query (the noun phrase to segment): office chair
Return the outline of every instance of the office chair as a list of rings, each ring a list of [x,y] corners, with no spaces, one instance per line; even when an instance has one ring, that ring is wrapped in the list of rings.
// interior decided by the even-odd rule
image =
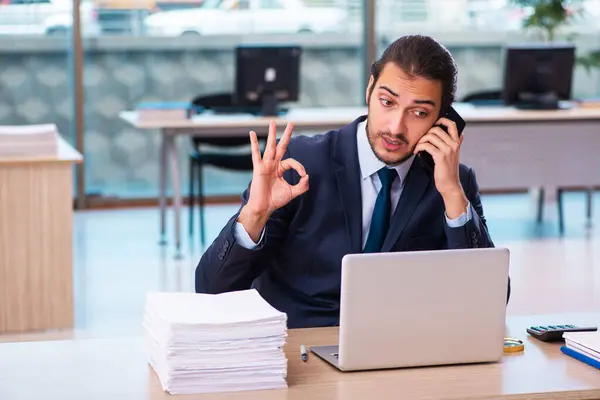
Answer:
[[[200,219],[199,223],[201,244],[205,244],[204,201],[203,170],[204,166],[211,166],[232,171],[252,171],[253,167],[249,138],[223,137],[203,137],[191,136],[193,149],[190,155],[189,200],[190,213],[189,220],[189,233],[192,237],[194,230],[194,212],[196,196],[195,189],[195,182],[198,182],[198,199]],[[222,93],[206,96],[197,96],[192,101],[192,105],[207,109],[219,108],[226,109],[233,106],[233,95],[229,93]],[[212,151],[202,151],[202,145],[210,145],[219,149]],[[233,153],[233,149],[247,150]]]
[[[462,102],[474,103],[483,102],[481,103],[490,102],[494,102],[502,100],[502,91],[498,90],[489,90],[487,91],[482,91],[470,93],[465,96],[462,100]]]
[[[470,93],[463,97],[462,102],[466,102],[476,104],[496,103],[502,100],[502,90],[489,90],[487,91],[483,91]],[[562,235],[564,232],[563,194],[565,190],[564,188],[557,188],[557,202],[559,225],[559,231]],[[592,201],[593,189],[589,188],[586,192],[586,213],[588,226],[591,226],[592,210]],[[544,195],[545,195],[544,188],[540,188],[537,207],[537,222],[541,224],[543,217]]]

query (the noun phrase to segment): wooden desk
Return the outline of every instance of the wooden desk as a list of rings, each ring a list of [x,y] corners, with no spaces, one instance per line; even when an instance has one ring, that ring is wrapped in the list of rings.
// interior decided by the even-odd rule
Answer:
[[[53,157],[35,158],[0,158],[0,332],[21,332],[41,330],[73,328],[73,252],[72,248],[73,234],[72,226],[73,204],[73,180],[72,164],[82,162],[82,156],[61,138],[58,155]]]
[[[479,399],[600,399],[600,371],[562,354],[559,349],[560,345],[543,343],[529,337],[525,331],[526,326],[552,323],[599,324],[600,314],[571,314],[527,317],[512,317],[507,320],[507,335],[521,338],[525,343],[525,352],[505,355],[501,362],[497,363],[342,373],[310,354],[307,362],[302,362],[299,353],[300,343],[309,346],[337,343],[337,328],[290,330],[286,350],[288,361],[288,389],[265,391],[236,392],[206,395],[176,396],[182,400],[195,399],[283,400],[358,399]],[[142,338],[132,337],[0,344],[0,399],[48,398],[75,399],[163,399],[174,398],[162,390],[157,377],[146,361],[144,344]]]
[[[545,111],[519,110],[509,107],[480,107],[458,103],[454,106],[466,121],[465,139],[461,153],[461,161],[470,165],[476,170],[481,189],[528,189],[532,187],[545,187],[551,199],[557,187],[574,186],[586,187],[600,185],[600,159],[597,155],[600,148],[600,109],[586,108]],[[169,121],[139,121],[136,112],[124,111],[119,114],[122,119],[136,128],[147,130],[159,130],[161,135],[160,180],[160,230],[164,242],[166,229],[166,186],[167,160],[170,167],[173,189],[173,202],[175,214],[175,238],[177,253],[180,248],[180,212],[182,204],[180,184],[179,157],[175,141],[178,135],[192,135],[210,137],[247,137],[250,130],[255,130],[260,137],[266,135],[270,118],[258,117],[250,115],[201,115],[189,120]],[[305,108],[291,109],[287,115],[275,119],[281,133],[288,121],[294,122],[297,134],[310,131],[323,132],[342,127],[368,111],[362,107],[343,108]]]

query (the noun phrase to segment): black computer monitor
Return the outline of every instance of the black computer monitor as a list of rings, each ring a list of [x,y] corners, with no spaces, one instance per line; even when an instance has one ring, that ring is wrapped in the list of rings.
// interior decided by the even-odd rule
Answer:
[[[260,115],[272,116],[280,114],[279,103],[298,101],[299,93],[301,47],[297,46],[265,46],[241,45],[236,48],[236,58],[235,105],[239,107],[249,107],[258,106]]]
[[[540,44],[538,45],[531,45],[511,46],[506,48],[505,72],[503,90],[503,100],[506,105],[513,105],[518,108],[527,109],[559,109],[559,101],[571,99],[571,90],[575,57],[575,46],[568,44]]]

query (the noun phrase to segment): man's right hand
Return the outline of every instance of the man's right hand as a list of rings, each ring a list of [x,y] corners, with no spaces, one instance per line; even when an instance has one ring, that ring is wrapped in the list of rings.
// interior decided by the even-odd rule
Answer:
[[[307,191],[309,187],[308,176],[303,166],[296,160],[289,158],[282,160],[286,152],[293,130],[293,125],[289,122],[279,142],[276,142],[276,124],[271,120],[265,151],[261,158],[257,136],[254,131],[250,131],[250,137],[252,150],[253,174],[248,201],[241,211],[237,221],[242,224],[252,240],[256,243],[259,241],[262,231],[271,214],[276,210],[286,205],[295,198]],[[292,168],[302,177],[296,185],[290,185],[283,177],[283,172]]]

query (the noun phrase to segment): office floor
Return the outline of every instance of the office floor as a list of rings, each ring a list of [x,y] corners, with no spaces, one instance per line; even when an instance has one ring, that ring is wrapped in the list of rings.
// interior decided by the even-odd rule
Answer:
[[[193,291],[194,270],[202,252],[197,235],[191,241],[187,234],[187,212],[183,217],[184,247],[184,258],[175,261],[173,245],[158,246],[158,208],[77,212],[75,219],[75,273],[76,329],[86,336],[130,335],[140,333],[145,295],[148,291]],[[558,233],[555,208],[547,208],[547,221],[540,225],[535,223],[535,207],[532,198],[525,194],[483,196],[484,207],[492,236],[497,246],[508,246],[511,251],[511,272],[513,292],[507,313],[514,315],[600,310],[600,193],[596,193],[594,199],[594,228],[585,228],[585,199],[583,193],[567,193],[565,199],[566,232],[562,238]],[[236,205],[208,206],[207,217],[207,231],[209,242],[217,235],[223,225],[237,209]],[[167,226],[172,227],[172,218]]]

